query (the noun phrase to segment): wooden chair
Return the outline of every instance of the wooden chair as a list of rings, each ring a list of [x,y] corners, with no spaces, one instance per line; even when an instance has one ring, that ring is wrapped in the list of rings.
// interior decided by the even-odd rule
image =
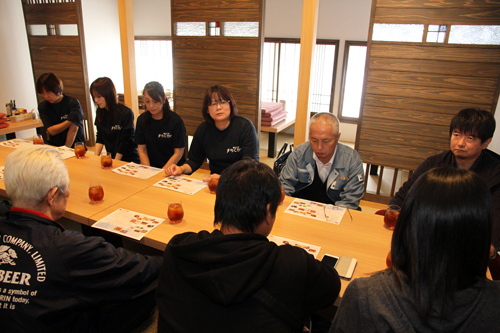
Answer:
[[[363,197],[363,200],[375,202],[384,204],[388,204],[390,200],[394,195],[397,190],[396,188],[398,173],[403,170],[396,168],[394,168],[394,172],[391,183],[391,187],[389,196],[381,194],[381,189],[383,181],[384,171],[384,166],[379,166],[378,177],[377,185],[375,193],[367,193],[367,189],[370,178],[370,170],[373,165],[370,164],[366,164],[365,178],[365,182],[364,187],[365,193]],[[413,175],[413,171],[409,170],[408,179]]]

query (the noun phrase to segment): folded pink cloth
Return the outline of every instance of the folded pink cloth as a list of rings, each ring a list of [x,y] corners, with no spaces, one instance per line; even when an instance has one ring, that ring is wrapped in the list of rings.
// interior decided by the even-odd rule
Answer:
[[[288,113],[288,111],[279,111],[277,112],[261,114],[261,118],[266,120],[273,119],[277,117],[281,117],[283,114],[287,115]]]
[[[267,113],[275,111],[279,111],[283,110],[283,103],[265,102],[261,102],[261,107],[262,113]]]
[[[280,118],[280,119],[287,116],[286,115],[289,113],[286,111],[281,111],[276,113],[270,114],[261,115],[261,120],[264,121],[271,121]]]
[[[286,119],[287,113],[285,113],[277,117],[271,119],[269,118],[261,118],[261,125],[264,126],[272,126]]]

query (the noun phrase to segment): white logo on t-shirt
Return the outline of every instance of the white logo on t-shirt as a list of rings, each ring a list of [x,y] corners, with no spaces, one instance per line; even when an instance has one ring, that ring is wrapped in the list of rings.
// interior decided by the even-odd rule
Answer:
[[[228,148],[227,151],[227,153],[237,153],[241,151],[241,148],[238,146],[233,146],[232,148]]]
[[[170,133],[166,132],[163,133],[158,135],[158,138],[171,138],[172,136]]]

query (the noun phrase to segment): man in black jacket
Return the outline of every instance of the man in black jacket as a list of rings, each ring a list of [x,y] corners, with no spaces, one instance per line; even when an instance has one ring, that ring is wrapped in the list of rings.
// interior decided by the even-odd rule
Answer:
[[[158,325],[159,332],[301,332],[307,317],[316,310],[332,305],[338,296],[341,287],[339,276],[333,268],[317,260],[302,249],[288,245],[278,246],[267,239],[273,227],[276,211],[281,198],[281,190],[278,178],[267,165],[247,159],[236,162],[222,173],[217,187],[214,225],[220,225],[220,230],[184,233],[174,236],[167,246],[157,294],[157,302],[160,315]]]
[[[500,155],[487,149],[492,140],[496,125],[494,117],[490,112],[474,108],[468,108],[461,111],[453,117],[450,126],[450,150],[427,158],[417,169],[409,180],[403,185],[389,203],[401,206],[410,188],[421,175],[432,168],[449,165],[459,168],[466,169],[477,173],[480,178],[484,180],[488,187],[492,196],[493,206],[493,226],[491,256],[497,258],[490,261],[490,270],[494,280],[500,280],[500,257],[496,256],[496,252],[500,249]]]
[[[15,150],[7,157],[4,173],[5,188],[14,205],[5,219],[0,220],[0,319],[2,332],[130,332],[150,315],[155,306],[154,296],[161,264],[161,257],[151,257],[129,253],[122,248],[116,248],[99,237],[86,237],[80,233],[66,230],[55,221],[63,216],[70,193],[68,172],[58,150],[47,146],[32,146]]]

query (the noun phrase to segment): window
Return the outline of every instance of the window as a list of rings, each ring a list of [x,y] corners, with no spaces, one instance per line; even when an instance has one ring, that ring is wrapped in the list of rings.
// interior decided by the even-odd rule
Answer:
[[[428,25],[428,29],[427,33],[426,42],[431,43],[444,43],[446,38],[447,29],[447,25]]]
[[[292,112],[296,111],[300,52],[300,41],[296,39],[278,39],[266,38],[264,45],[264,49],[262,62],[261,95],[262,101],[276,102],[285,101],[285,107],[287,111]],[[316,45],[314,67],[312,72],[311,97],[311,112],[329,112],[332,110],[333,96],[332,92],[334,88],[333,84],[336,70],[336,62],[338,55],[338,40],[318,40]]]
[[[141,40],[135,39],[135,47],[137,79],[137,90],[142,91],[146,83],[153,81],[157,81],[161,83],[166,91],[173,91],[173,75],[172,52],[172,41],[165,39],[151,39]]]
[[[420,24],[395,24],[375,23],[373,26],[372,40],[375,41],[405,42],[422,42],[422,38],[424,33],[424,25]]]
[[[500,26],[484,26],[452,25],[450,33],[449,42],[451,44],[464,44],[487,45],[500,45]]]
[[[339,118],[344,121],[354,120],[359,117],[364,78],[365,70],[365,64],[367,49],[367,42],[362,42],[346,41],[344,53],[344,61],[339,111]]]

